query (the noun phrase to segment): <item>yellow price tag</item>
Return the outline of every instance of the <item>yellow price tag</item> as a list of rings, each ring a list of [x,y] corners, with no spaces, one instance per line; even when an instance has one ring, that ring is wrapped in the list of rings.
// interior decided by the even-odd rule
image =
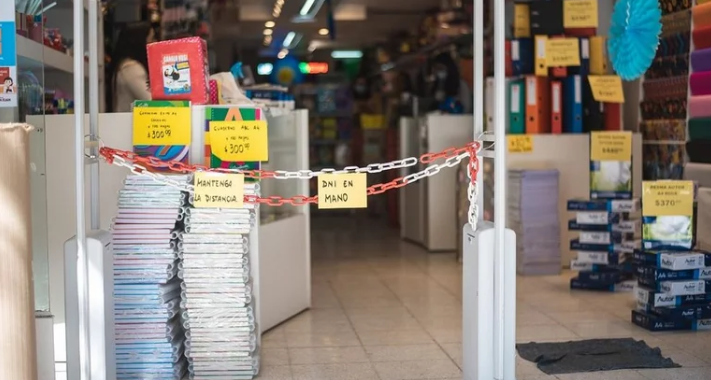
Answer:
[[[528,135],[509,135],[507,137],[508,153],[527,153],[533,151],[533,141],[532,136]]]
[[[550,67],[577,66],[581,64],[580,58],[579,41],[577,38],[549,38],[546,42],[546,65]]]
[[[385,120],[383,115],[379,114],[361,114],[360,120],[362,129],[381,129],[385,128]]]
[[[364,173],[353,173],[351,174],[322,174],[317,177],[318,185],[318,209],[367,208],[367,175]]]
[[[598,28],[598,0],[564,0],[564,28]]]
[[[692,181],[643,181],[643,216],[693,216],[694,186]]]
[[[632,155],[632,133],[628,131],[612,132],[593,131],[590,135],[591,140],[590,151],[590,161],[631,161]]]
[[[244,174],[238,174],[218,173],[204,172],[196,172],[194,178],[194,185],[193,206],[197,208],[242,208],[244,199]]]
[[[262,120],[258,121],[212,121],[209,125],[209,139],[212,153],[223,161],[241,162],[242,161],[268,161],[268,137],[267,122]]]
[[[528,4],[524,4],[516,3],[514,6],[514,36],[517,38],[529,38],[531,33],[530,22],[530,10]]]
[[[191,111],[189,107],[134,107],[133,112],[133,146],[186,146],[191,144]]]
[[[588,78],[591,88],[593,97],[597,102],[620,103],[624,103],[624,95],[621,78],[615,75],[590,75]]]

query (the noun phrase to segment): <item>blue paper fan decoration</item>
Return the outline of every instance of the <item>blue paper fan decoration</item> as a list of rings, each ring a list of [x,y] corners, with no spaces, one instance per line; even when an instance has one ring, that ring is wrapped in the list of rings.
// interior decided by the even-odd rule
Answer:
[[[662,15],[658,0],[618,0],[614,7],[609,34],[608,47],[609,56],[614,70],[623,80],[630,81],[638,78],[649,68],[655,56],[659,43],[659,39],[662,28],[661,19]]]

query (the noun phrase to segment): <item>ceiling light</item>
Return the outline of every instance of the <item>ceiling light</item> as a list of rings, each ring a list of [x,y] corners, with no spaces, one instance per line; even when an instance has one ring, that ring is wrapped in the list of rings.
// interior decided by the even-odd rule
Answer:
[[[292,31],[293,32],[289,32],[284,39],[283,44],[284,47],[290,47],[292,43],[293,43],[296,36],[296,33]]]
[[[273,69],[273,64],[271,63],[259,63],[257,67],[257,74],[263,76],[269,75],[272,73]]]
[[[272,15],[274,16],[272,17],[278,18],[280,14],[279,13],[275,11],[275,13],[274,11]]]
[[[306,0],[299,13],[301,16],[305,16],[309,14],[316,0]]]
[[[276,2],[277,4],[282,5],[284,4],[284,0],[277,0]]]
[[[361,51],[355,50],[336,50],[331,53],[332,58],[337,59],[357,59],[362,58],[363,54]]]
[[[266,36],[271,36],[273,34],[273,30],[271,29],[264,29],[263,34]]]
[[[329,34],[329,30],[325,28],[322,28],[318,31],[319,35],[325,36]]]
[[[275,22],[273,21],[268,21],[265,23],[265,27],[268,28],[273,28],[275,26]]]
[[[278,53],[277,58],[280,59],[284,59],[288,54],[288,50],[284,49],[283,49]]]

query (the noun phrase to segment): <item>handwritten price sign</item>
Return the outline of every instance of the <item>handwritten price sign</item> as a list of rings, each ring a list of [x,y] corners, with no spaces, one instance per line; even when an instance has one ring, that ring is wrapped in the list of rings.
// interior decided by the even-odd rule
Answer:
[[[564,28],[598,28],[598,0],[564,0]]]
[[[268,161],[268,133],[266,121],[214,121],[209,124],[210,143],[213,154],[223,161]]]
[[[643,181],[643,216],[693,216],[694,186],[692,181]]]
[[[183,146],[190,145],[191,141],[190,107],[137,107],[133,108],[133,146]]]
[[[593,97],[597,102],[620,103],[624,103],[624,95],[621,78],[615,75],[601,75],[597,76],[591,75],[588,78],[591,88]]]
[[[593,131],[590,135],[591,140],[590,151],[590,161],[631,161],[632,153],[632,133],[628,131],[612,132],[599,132]]]
[[[551,38],[546,41],[546,66],[551,67],[580,66],[581,62],[580,59],[579,40],[576,38]]]
[[[533,151],[533,141],[531,135],[509,135],[507,137],[508,153],[527,153]]]

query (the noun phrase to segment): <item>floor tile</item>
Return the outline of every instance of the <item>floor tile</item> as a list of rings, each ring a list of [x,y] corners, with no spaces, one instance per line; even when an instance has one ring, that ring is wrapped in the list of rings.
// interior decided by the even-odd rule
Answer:
[[[517,335],[517,342],[543,342],[566,339],[575,340],[580,339],[575,333],[561,325],[541,325],[539,326],[524,326],[518,327],[516,331]]]
[[[361,344],[358,338],[354,332],[320,332],[318,333],[290,333],[286,334],[286,343],[289,348],[316,347],[335,347],[360,346]]]
[[[462,375],[460,369],[450,360],[421,360],[417,361],[381,362],[379,362],[373,364],[381,380],[437,379],[450,378]]]
[[[435,343],[428,333],[423,330],[410,330],[408,331],[359,331],[357,333],[364,346],[387,345],[402,345],[425,344]]]
[[[283,329],[274,329],[263,334],[261,338],[261,344],[263,348],[287,348],[285,333]]]
[[[422,326],[411,315],[382,315],[378,316],[349,316],[353,328],[357,331],[373,331],[412,330],[421,330]]]
[[[651,380],[706,380],[711,379],[711,368],[707,367],[705,368],[682,368],[668,369],[646,370],[637,371],[645,378]]]
[[[261,358],[260,358],[262,366],[284,366],[289,365],[289,359],[288,350],[285,348],[278,348],[262,347],[260,354]]]
[[[292,365],[291,369],[294,380],[379,380],[378,376],[371,364],[367,363],[351,363],[347,364],[329,364],[307,365]]]
[[[440,345],[449,357],[452,360],[461,368],[463,364],[463,360],[462,345],[461,343],[446,343]]]
[[[324,364],[347,363],[353,363],[368,362],[368,357],[362,347],[357,346],[351,347],[325,347],[303,348],[291,348],[287,351],[291,365],[312,364]]]
[[[408,361],[425,360],[448,360],[449,356],[436,344],[425,344],[423,345],[380,346],[366,346],[365,350],[370,361],[375,362]]]
[[[582,338],[590,339],[591,338],[604,338],[629,337],[637,328],[629,322],[627,322],[620,320],[601,320],[597,321],[593,321],[569,323],[561,324]]]
[[[257,378],[260,380],[293,380],[291,369],[289,366],[263,366],[260,370],[259,374]]]
[[[662,353],[663,356],[672,359],[676,363],[684,367],[690,368],[697,367],[706,367],[710,364],[698,357],[690,353],[680,350],[663,350]],[[704,354],[703,352],[698,354]]]

